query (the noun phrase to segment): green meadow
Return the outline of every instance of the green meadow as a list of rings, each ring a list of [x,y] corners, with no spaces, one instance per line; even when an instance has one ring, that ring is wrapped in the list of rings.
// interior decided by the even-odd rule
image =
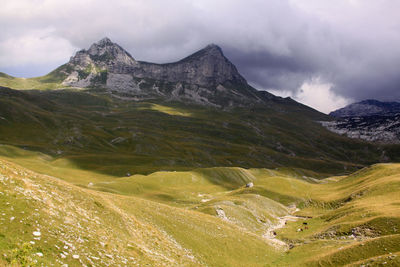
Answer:
[[[81,89],[63,89],[59,82],[61,72],[53,72],[43,77],[28,79],[15,78],[1,74],[0,84],[19,89],[52,89],[48,90],[14,90],[4,87],[0,88],[0,219],[0,265],[17,266],[163,266],[398,266],[400,262],[400,164],[388,163],[399,161],[399,145],[379,145],[351,139],[327,131],[317,122],[330,117],[288,99],[272,99],[268,105],[222,109],[159,99],[132,100],[128,97],[116,97],[101,88]]]
[[[40,153],[21,152],[19,156],[12,158],[3,157],[0,161],[0,199],[3,209],[0,219],[0,246],[3,264],[39,266],[52,264],[87,265],[116,265],[217,266],[358,266],[364,264],[397,266],[400,262],[400,194],[400,164],[377,164],[346,176],[335,176],[318,180],[300,176],[286,170],[256,169],[246,169],[233,167],[203,168],[186,171],[162,171],[144,175],[135,174],[129,177],[114,177],[81,170],[71,165],[45,161]],[[26,167],[36,161],[42,173],[32,171],[17,164],[20,160]],[[52,175],[59,172],[62,178]],[[245,187],[252,181],[253,187]]]

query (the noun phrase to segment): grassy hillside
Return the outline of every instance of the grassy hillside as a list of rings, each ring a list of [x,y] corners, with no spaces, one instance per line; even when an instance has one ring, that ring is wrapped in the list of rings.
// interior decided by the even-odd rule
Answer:
[[[178,265],[197,266],[202,265],[223,266],[239,266],[243,264],[252,264],[262,266],[262,261],[277,254],[272,247],[260,237],[241,231],[234,225],[227,224],[215,217],[185,209],[180,209],[167,205],[134,197],[126,197],[98,192],[74,186],[51,177],[36,174],[10,163],[1,161],[1,193],[0,198],[5,209],[0,224],[0,247],[3,263],[41,264],[57,263],[80,264],[123,264],[128,262],[133,265]],[[74,259],[74,255],[78,255],[80,259]]]
[[[267,106],[258,106],[225,110],[160,100],[138,101],[113,97],[101,90],[18,91],[2,88],[0,92],[0,143],[46,154],[49,160],[66,162],[85,170],[118,177],[130,173],[147,174],[161,170],[182,171],[208,167],[264,167],[271,168],[288,167],[312,171],[312,176],[347,173],[367,165],[384,160],[395,160],[400,158],[398,147],[389,146],[385,147],[349,139],[329,132],[315,121],[327,118],[319,113],[292,101],[283,99],[272,100]]]
[[[30,78],[19,78],[8,75],[4,73],[0,72],[0,85],[11,88],[22,90],[30,90],[34,89],[45,90],[50,90],[63,88],[67,87],[61,84],[62,82],[67,76],[64,71],[69,67],[67,65],[63,65],[51,72],[46,75],[38,77]]]
[[[158,172],[147,176],[139,175],[118,178],[101,176],[95,173],[80,176],[79,186],[53,177],[33,172],[7,160],[0,159],[0,203],[3,208],[0,217],[0,263],[30,265],[68,264],[72,266],[84,265],[156,265],[177,266],[341,266],[345,265],[358,266],[364,264],[396,266],[400,263],[400,194],[400,164],[383,164],[364,169],[351,175],[317,180],[286,170],[223,168],[202,169],[186,172]],[[70,169],[70,174],[79,174],[80,170],[65,166]],[[255,184],[247,189],[245,184],[251,181]]]
[[[273,98],[265,105],[219,109],[158,99],[136,101],[132,98],[112,95],[101,89],[79,90],[16,90],[0,87],[0,235],[0,265],[45,266],[49,265],[90,266],[146,265],[155,266],[340,266],[379,265],[398,266],[400,262],[400,164],[381,164],[364,167],[377,162],[399,161],[400,146],[383,146],[350,139],[330,132],[318,124],[319,120],[329,119],[324,115],[289,99]],[[22,81],[0,73],[0,85],[8,81],[13,88],[55,89],[63,69],[43,77],[31,79],[24,85]]]

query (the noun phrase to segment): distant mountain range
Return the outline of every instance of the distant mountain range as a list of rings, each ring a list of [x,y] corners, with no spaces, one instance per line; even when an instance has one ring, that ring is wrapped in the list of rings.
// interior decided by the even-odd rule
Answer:
[[[248,85],[247,81],[240,75],[236,68],[224,55],[221,48],[214,44],[209,45],[193,54],[177,62],[164,64],[159,64],[137,61],[126,51],[117,44],[113,43],[110,39],[105,38],[90,46],[89,50],[82,50],[76,53],[67,64],[55,71],[57,76],[64,76],[63,85],[74,87],[105,87],[115,94],[138,99],[165,98],[163,99],[190,101],[205,105],[218,106],[229,106],[246,105],[250,103],[262,102],[266,98],[273,98],[274,96],[266,92],[260,92]]]
[[[349,137],[363,139],[368,141],[385,143],[398,144],[400,143],[400,102],[383,102],[376,100],[366,100],[351,104],[345,107],[332,112],[328,115],[335,117],[334,121],[322,123],[329,129],[334,132],[345,135]]]

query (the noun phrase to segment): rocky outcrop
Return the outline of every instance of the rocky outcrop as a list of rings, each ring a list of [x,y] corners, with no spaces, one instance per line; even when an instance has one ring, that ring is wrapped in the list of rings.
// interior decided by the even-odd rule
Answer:
[[[140,67],[134,70],[134,76],[144,78],[149,78],[171,82],[184,82],[190,84],[194,84],[206,87],[217,86],[226,82],[247,85],[246,81],[238,72],[236,68],[223,54],[221,48],[216,45],[212,44],[205,48],[186,58],[175,63],[165,64],[156,64],[144,62],[140,62]]]
[[[400,114],[392,116],[371,116],[361,117],[357,116],[351,117],[338,118],[335,120],[327,122],[322,122],[322,125],[331,131],[340,134],[345,135],[351,138],[363,139],[367,141],[374,142],[390,144],[400,144]]]
[[[322,123],[326,128],[336,133],[345,135],[351,138],[363,139],[371,142],[375,142],[393,144],[400,144],[400,103],[396,102],[382,102],[375,100],[367,100],[352,104],[330,113],[330,115],[335,117],[335,119],[331,121]]]
[[[245,105],[249,103],[257,103],[266,97],[247,84],[246,80],[240,75],[236,68],[224,55],[220,47],[214,44],[209,45],[203,49],[177,62],[165,64],[159,64],[137,61],[127,52],[108,38],[104,38],[91,46],[88,50],[81,50],[72,57],[67,65],[70,71],[67,78],[63,81],[63,85],[77,87],[103,87],[114,93],[141,99],[146,98],[162,97],[167,99],[188,100],[202,104],[218,106]]]
[[[400,102],[383,102],[376,100],[365,100],[363,101],[351,104],[345,107],[332,112],[329,115],[336,117],[352,117],[359,116],[357,117],[376,116],[390,116],[400,112]]]
[[[118,73],[129,73],[132,69],[134,67],[138,65],[138,63],[131,55],[118,45],[112,42],[109,38],[105,38],[94,44],[92,44],[88,50],[82,50],[77,52],[76,55],[71,58],[69,64],[70,64],[76,67],[81,67],[85,68],[91,65],[95,65],[100,68],[104,68],[111,72]]]

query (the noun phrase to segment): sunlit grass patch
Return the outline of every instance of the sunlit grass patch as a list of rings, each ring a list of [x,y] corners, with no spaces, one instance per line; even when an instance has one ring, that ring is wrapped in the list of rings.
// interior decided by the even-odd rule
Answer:
[[[166,114],[174,116],[192,117],[192,113],[182,110],[184,109],[176,108],[172,107],[163,105],[155,104],[151,103],[149,106],[149,109],[152,110],[160,112]]]

